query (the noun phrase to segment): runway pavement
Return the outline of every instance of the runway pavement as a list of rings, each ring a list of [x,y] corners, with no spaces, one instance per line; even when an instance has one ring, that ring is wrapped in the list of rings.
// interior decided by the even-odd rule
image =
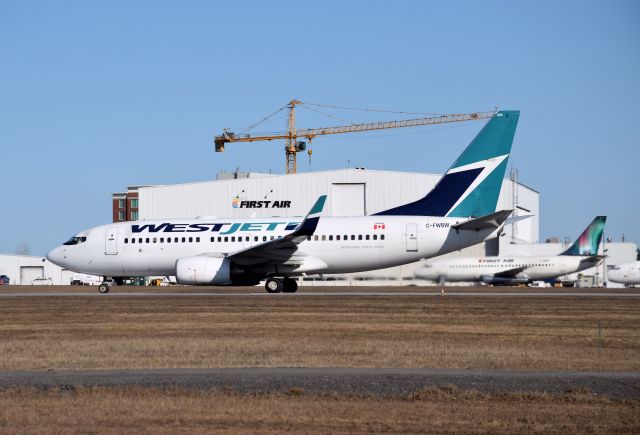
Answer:
[[[231,291],[176,291],[154,290],[135,291],[115,289],[106,294],[100,294],[97,290],[77,291],[31,291],[27,289],[18,291],[0,291],[0,298],[31,297],[168,297],[317,297],[376,297],[415,297],[419,296],[470,297],[590,297],[598,298],[607,297],[640,298],[640,292],[613,291],[532,291],[524,289],[520,291],[511,290],[507,291],[464,291],[456,290],[443,292],[434,290],[426,291],[387,291],[381,290],[377,291],[365,290],[336,291],[332,290],[320,291],[309,291],[301,290],[295,293],[270,294],[264,291],[245,291],[241,292]]]
[[[64,371],[22,371],[0,372],[0,388],[27,386],[43,389],[73,389],[79,387],[122,387],[135,386],[164,389],[174,387],[201,390],[235,391],[241,393],[286,393],[294,391],[306,394],[327,394],[332,393],[383,396],[407,396],[422,389],[431,387],[454,386],[461,390],[477,390],[484,393],[515,392],[533,392],[562,393],[586,390],[596,394],[618,399],[640,400],[640,372],[521,371],[477,369],[465,370],[460,369],[396,368],[217,368],[213,369],[116,370]]]

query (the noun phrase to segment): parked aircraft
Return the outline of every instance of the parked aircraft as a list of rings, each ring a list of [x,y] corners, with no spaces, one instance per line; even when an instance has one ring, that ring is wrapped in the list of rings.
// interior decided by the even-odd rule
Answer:
[[[319,197],[305,218],[169,219],[114,223],[96,227],[81,232],[48,253],[47,258],[54,263],[70,270],[114,278],[116,282],[122,277],[160,275],[176,276],[178,283],[194,285],[255,285],[264,279],[267,292],[296,292],[295,276],[355,272],[384,268],[413,262],[467,247],[497,236],[512,210],[495,211],[520,111],[499,111],[492,117],[437,184],[421,199],[370,216],[354,217],[320,217],[326,200],[325,195]],[[100,292],[108,292],[114,280],[106,280],[99,287]]]
[[[640,261],[635,261],[637,262],[633,262],[612,266],[608,266],[607,275],[608,279],[613,282],[625,284],[630,285],[640,284]]]
[[[516,256],[494,257],[471,257],[455,258],[444,260],[428,260],[425,265],[414,272],[414,276],[420,279],[432,280],[442,283],[446,281],[455,282],[481,282],[498,285],[510,285],[525,284],[533,281],[549,279],[591,268],[599,264],[603,258],[598,252],[607,216],[597,216],[568,250],[557,255],[551,256]]]

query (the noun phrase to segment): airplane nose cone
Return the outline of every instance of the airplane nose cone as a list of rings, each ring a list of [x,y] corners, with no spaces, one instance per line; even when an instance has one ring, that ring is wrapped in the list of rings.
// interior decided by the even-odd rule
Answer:
[[[59,266],[63,266],[63,261],[64,257],[62,247],[58,246],[47,253],[46,256],[47,260]]]

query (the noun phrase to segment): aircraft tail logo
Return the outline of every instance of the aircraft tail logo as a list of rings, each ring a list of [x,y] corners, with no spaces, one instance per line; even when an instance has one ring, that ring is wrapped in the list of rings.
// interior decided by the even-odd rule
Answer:
[[[601,242],[602,237],[606,221],[606,216],[597,216],[590,224],[573,244],[571,247],[560,255],[588,256],[597,255],[599,246]]]
[[[520,111],[499,111],[492,117],[431,191],[420,200],[378,213],[376,215],[406,215],[460,217],[477,217],[494,213],[501,188],[519,117]]]

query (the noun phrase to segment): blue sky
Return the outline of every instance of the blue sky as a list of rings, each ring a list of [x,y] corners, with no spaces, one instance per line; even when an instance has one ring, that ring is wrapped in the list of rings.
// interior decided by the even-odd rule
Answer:
[[[640,3],[635,1],[516,2],[338,1],[309,2],[17,1],[0,1],[0,185],[2,196],[0,252],[14,252],[18,243],[27,242],[33,254],[42,254],[77,231],[111,221],[110,193],[135,184],[166,184],[213,179],[220,170],[284,171],[283,143],[230,144],[224,154],[213,152],[212,136],[227,127],[235,129],[251,124],[294,98],[313,103],[414,112],[457,113],[499,108],[522,110],[512,156],[522,181],[541,192],[541,239],[551,236],[575,238],[595,215],[608,214],[606,234],[617,241],[624,233],[628,241],[640,242],[639,146],[640,92]],[[311,170],[344,168],[348,164],[375,169],[439,173],[445,170],[480,128],[479,122],[463,125],[316,138]],[[394,119],[401,115],[325,110],[335,116],[355,122]],[[334,125],[339,122],[307,110],[299,111],[299,127]],[[286,120],[280,118],[257,130],[283,130]],[[300,155],[300,170],[310,170],[306,156]]]

